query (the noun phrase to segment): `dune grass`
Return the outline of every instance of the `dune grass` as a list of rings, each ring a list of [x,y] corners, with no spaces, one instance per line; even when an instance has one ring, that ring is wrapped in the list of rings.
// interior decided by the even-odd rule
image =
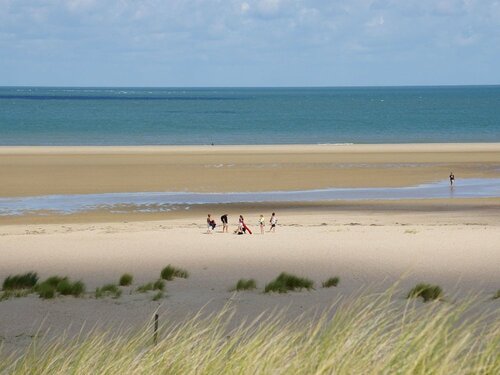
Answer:
[[[416,298],[421,297],[424,302],[441,299],[443,296],[443,292],[441,288],[437,285],[433,285],[424,283],[419,283],[413,288],[409,292],[407,298]]]
[[[0,373],[21,374],[199,374],[430,374],[500,374],[500,316],[496,315],[482,316],[477,314],[474,303],[440,304],[418,304],[411,300],[405,304],[399,299],[386,294],[359,297],[339,304],[321,317],[288,319],[284,313],[269,314],[252,323],[234,323],[231,311],[225,310],[211,317],[200,314],[180,324],[160,325],[169,321],[168,316],[161,316],[157,344],[153,344],[152,321],[137,333],[111,331],[97,332],[71,339],[60,336],[52,341],[37,339],[29,348],[15,356],[0,355]]]
[[[498,291],[494,294],[493,299],[500,299],[500,289],[498,290],[496,290]]]
[[[153,290],[163,291],[165,287],[165,282],[160,279],[154,282],[150,282],[142,285],[137,288],[137,291],[141,293],[145,293],[149,291],[155,291]]]
[[[340,281],[339,277],[331,277],[323,282],[322,283],[322,287],[324,288],[337,287]]]
[[[9,275],[4,281],[2,287],[3,291],[9,291],[23,289],[32,289],[37,283],[39,278],[36,272],[26,272],[28,273],[13,275]]]
[[[286,293],[290,291],[305,289],[309,290],[313,288],[314,283],[309,279],[296,276],[288,273],[282,272],[276,279],[265,285],[265,289],[264,292],[267,293],[271,292]]]
[[[161,278],[165,280],[170,281],[174,279],[175,278],[188,278],[189,274],[187,270],[175,267],[169,264],[161,270]]]
[[[75,297],[79,297],[85,293],[85,284],[81,281],[72,282],[68,277],[55,276],[51,276],[42,282],[36,285],[34,289],[38,294],[40,298],[46,299],[50,299],[54,298],[58,295],[66,296],[71,295]]]
[[[164,295],[163,290],[162,292],[161,290],[157,292],[152,298],[153,301],[157,301],[164,297]]]
[[[6,300],[13,298],[20,298],[28,296],[29,294],[33,292],[33,290],[31,289],[18,289],[14,290],[6,290],[0,293],[0,302]]]
[[[256,281],[253,279],[239,279],[235,286],[229,290],[232,291],[236,291],[253,290],[257,288]]]
[[[99,288],[96,288],[95,294],[95,298],[101,298],[110,296],[115,299],[120,297],[122,293],[122,291],[117,285],[113,284],[107,284]]]
[[[119,280],[119,285],[122,286],[128,286],[132,284],[133,280],[133,275],[126,273],[122,275]]]

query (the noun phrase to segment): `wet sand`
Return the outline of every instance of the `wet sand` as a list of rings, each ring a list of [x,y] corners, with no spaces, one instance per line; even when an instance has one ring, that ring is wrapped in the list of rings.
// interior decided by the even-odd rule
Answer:
[[[95,147],[0,147],[0,197],[121,192],[168,191],[216,192],[291,190],[301,190],[337,187],[389,187],[406,186],[446,179],[452,170],[457,178],[488,177],[500,177],[500,143],[488,144],[419,144],[397,145],[342,145],[218,146],[191,146]]]

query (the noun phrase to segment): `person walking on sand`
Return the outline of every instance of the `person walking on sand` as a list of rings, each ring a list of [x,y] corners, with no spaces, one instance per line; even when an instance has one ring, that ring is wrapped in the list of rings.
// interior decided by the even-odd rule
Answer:
[[[265,224],[264,216],[262,215],[260,215],[259,224],[261,230],[261,234],[262,234],[266,233],[264,232]]]
[[[222,228],[222,233],[228,233],[228,214],[225,214],[221,216]]]
[[[455,178],[454,174],[452,173],[454,172],[450,172],[449,181],[450,179],[450,186],[453,186]]]
[[[270,219],[270,228],[269,232],[275,232],[276,225],[278,220],[274,212],[273,212]]]

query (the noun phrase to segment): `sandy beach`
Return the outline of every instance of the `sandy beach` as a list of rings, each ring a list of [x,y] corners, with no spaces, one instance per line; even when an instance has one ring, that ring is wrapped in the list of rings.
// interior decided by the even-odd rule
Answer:
[[[500,284],[498,269],[500,265],[500,219],[497,210],[468,209],[464,210],[425,212],[371,210],[317,212],[289,211],[280,215],[278,232],[242,236],[218,233],[208,235],[202,219],[190,218],[173,220],[90,224],[13,225],[0,227],[0,248],[2,252],[0,280],[11,274],[36,270],[42,279],[51,275],[64,275],[85,281],[89,293],[85,298],[61,297],[51,300],[41,300],[37,295],[0,301],[0,339],[8,350],[25,347],[41,326],[42,336],[55,337],[64,331],[77,334],[82,327],[109,327],[136,328],[142,325],[159,309],[160,317],[171,322],[179,321],[203,308],[208,312],[217,311],[228,303],[236,309],[236,321],[249,317],[254,318],[264,311],[287,308],[287,316],[292,317],[305,313],[310,315],[327,308],[340,297],[348,298],[356,293],[382,291],[400,280],[400,289],[394,297],[404,305],[407,291],[418,282],[436,283],[443,288],[450,302],[474,295],[486,310],[498,308],[498,301],[490,300]],[[315,283],[315,290],[289,293],[285,295],[262,294],[264,285],[283,271],[311,278]],[[134,291],[140,284],[158,279],[161,268],[168,264],[186,268],[190,273],[190,278],[166,282],[166,297],[152,302],[152,294],[142,294]],[[133,273],[135,280],[132,287],[124,287],[121,298],[94,299],[92,290],[107,283],[115,283],[123,272]],[[241,277],[256,279],[258,290],[234,294],[229,291]],[[340,276],[340,286],[333,288],[321,289],[321,282],[331,276]],[[247,215],[247,221],[255,231],[258,215]],[[236,216],[230,218],[231,230],[236,226]]]
[[[88,292],[84,298],[60,297],[53,300],[43,300],[34,295],[0,301],[0,342],[8,351],[26,347],[37,330],[50,338],[67,330],[76,334],[82,327],[105,326],[134,328],[144,324],[158,308],[163,320],[178,321],[204,307],[207,312],[216,311],[228,303],[235,307],[237,318],[254,317],[267,310],[286,308],[290,317],[327,308],[340,296],[348,297],[363,291],[381,291],[400,281],[400,288],[395,297],[404,305],[407,290],[420,281],[440,284],[450,302],[471,294],[484,301],[485,308],[495,310],[500,302],[489,299],[500,286],[500,198],[480,199],[440,199],[418,200],[199,205],[187,210],[165,213],[112,212],[104,210],[68,215],[42,215],[4,216],[0,218],[0,283],[9,275],[35,270],[42,279],[52,275],[66,276],[85,282]],[[263,146],[72,148],[19,147],[0,148],[1,197],[80,193],[135,191],[251,191],[309,189],[343,186],[403,186],[446,179],[451,169],[458,178],[479,177],[500,177],[500,144],[459,144],[453,145],[365,145],[343,146]],[[258,233],[257,220],[261,213],[268,217],[273,210],[279,214],[278,232],[240,236],[220,233],[206,234],[205,216],[209,211],[217,218],[224,212],[230,215],[231,232],[235,229],[238,215],[243,213],[248,224]],[[278,295],[262,293],[264,285],[283,271],[309,277],[315,282],[315,290]],[[135,292],[138,285],[158,279],[161,268],[169,264],[187,268],[191,277],[167,282],[166,298],[152,302],[152,295]],[[132,287],[124,287],[121,298],[94,299],[94,288],[116,281],[126,271],[135,277]],[[256,279],[258,290],[234,294],[230,289],[242,277]],[[321,288],[321,282],[331,276],[341,277],[340,286],[328,289]]]

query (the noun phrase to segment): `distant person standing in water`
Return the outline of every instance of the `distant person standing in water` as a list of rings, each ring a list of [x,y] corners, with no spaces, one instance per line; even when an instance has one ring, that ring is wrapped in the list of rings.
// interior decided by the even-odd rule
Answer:
[[[224,232],[228,233],[228,214],[225,214],[221,216],[221,221],[223,226],[222,229],[223,234]]]
[[[449,175],[450,182],[450,186],[453,186],[455,178],[454,174],[452,173],[454,172],[450,172],[450,177]]]
[[[276,225],[278,220],[277,219],[275,213],[273,212],[270,219],[270,228],[269,232],[275,232]]]

